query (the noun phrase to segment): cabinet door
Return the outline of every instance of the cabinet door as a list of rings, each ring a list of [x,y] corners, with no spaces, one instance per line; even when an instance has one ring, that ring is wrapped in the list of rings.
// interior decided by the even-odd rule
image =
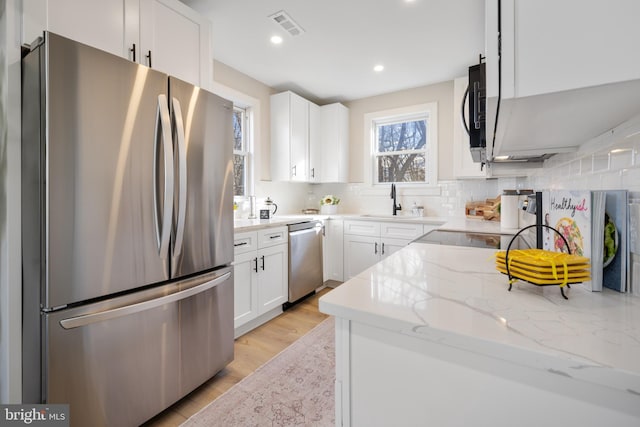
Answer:
[[[286,301],[288,296],[288,245],[278,245],[267,248],[258,251],[258,314],[262,314],[278,306]]]
[[[126,0],[49,0],[46,5],[41,2],[25,2],[25,15],[34,16],[41,15],[41,13],[32,14],[30,7],[41,7],[46,8],[46,24],[38,29],[40,36],[44,28],[63,36],[122,57],[128,57],[129,44],[125,37],[126,4]],[[33,39],[26,41],[31,44]]]
[[[271,118],[270,122],[271,146],[271,179],[274,181],[289,181],[291,177],[290,129],[291,125],[290,104],[290,92],[284,92],[276,94],[270,96],[270,108]]]
[[[290,93],[290,139],[291,171],[291,180],[304,182],[308,180],[309,134],[309,101],[293,93]]]
[[[234,329],[257,317],[258,313],[257,284],[257,277],[256,266],[258,261],[257,254],[254,250],[253,252],[236,255],[234,263]]]
[[[345,256],[344,263],[344,275],[345,280],[351,279],[377,262],[380,258],[381,245],[379,238],[375,237],[354,235],[344,235],[344,252]]]
[[[179,1],[173,0],[140,0],[140,38],[141,50],[138,62],[172,75],[193,84],[206,88],[211,87],[212,77],[210,72],[212,59],[210,49],[210,26],[209,21]]]
[[[321,107],[321,125],[322,181],[331,183],[348,181],[349,154],[349,112],[348,108],[338,102],[333,104],[325,105]]]
[[[309,182],[313,183],[326,182],[324,175],[323,151],[328,148],[323,146],[323,141],[321,131],[321,108],[315,104],[310,102],[309,105]]]
[[[398,251],[403,248],[409,244],[410,240],[400,239],[382,239],[380,253],[381,251],[381,259],[383,259]]]
[[[511,59],[515,76],[515,97],[521,97],[631,80],[640,78],[640,57],[638,53],[640,2],[631,0],[614,0],[591,3],[587,6],[582,0],[567,0],[560,2],[552,0],[538,0],[534,2],[521,0],[504,1],[502,20],[513,20],[514,53]]]
[[[343,268],[343,220],[330,219],[324,221],[325,233],[323,243],[324,281],[331,280],[340,281],[344,281]]]

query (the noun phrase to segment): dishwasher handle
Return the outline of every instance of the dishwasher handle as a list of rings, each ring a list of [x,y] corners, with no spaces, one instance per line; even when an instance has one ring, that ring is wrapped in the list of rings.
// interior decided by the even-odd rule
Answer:
[[[316,227],[311,227],[313,228],[308,228],[300,230],[294,231],[290,231],[289,234],[290,237],[294,237],[306,234],[316,234],[320,231],[321,233],[321,229],[319,231]]]

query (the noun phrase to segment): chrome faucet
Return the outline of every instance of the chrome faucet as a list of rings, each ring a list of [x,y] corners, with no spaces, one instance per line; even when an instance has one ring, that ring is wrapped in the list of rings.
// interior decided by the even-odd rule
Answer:
[[[391,186],[391,192],[390,196],[393,201],[393,215],[395,216],[397,215],[397,211],[402,210],[402,209],[401,205],[396,203],[396,188],[394,183],[392,183]]]

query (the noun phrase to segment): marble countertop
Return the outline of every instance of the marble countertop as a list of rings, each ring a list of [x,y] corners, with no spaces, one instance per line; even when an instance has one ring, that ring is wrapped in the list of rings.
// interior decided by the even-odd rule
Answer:
[[[318,217],[310,215],[285,215],[281,216],[277,216],[268,220],[254,219],[234,219],[234,232],[238,233],[273,227],[284,226],[298,222],[307,221],[318,219]]]
[[[387,222],[391,221],[396,222],[402,222],[417,223],[442,226],[450,221],[446,218],[436,217],[419,217],[406,215],[402,216],[357,214],[323,215],[320,214],[316,215],[278,215],[268,220],[252,219],[234,219],[234,232],[240,232],[251,231],[264,228],[282,226],[298,222],[314,220],[348,219],[368,221]],[[454,225],[460,226],[460,223],[454,221]]]
[[[557,286],[540,287],[517,281],[509,293],[507,277],[495,271],[493,256],[495,250],[414,243],[385,259],[321,297],[319,305],[322,312],[342,318],[361,322],[389,330],[500,358],[513,363],[621,390],[637,396],[640,404],[640,298],[607,290],[594,294],[577,284],[565,291],[569,299],[564,301]]]

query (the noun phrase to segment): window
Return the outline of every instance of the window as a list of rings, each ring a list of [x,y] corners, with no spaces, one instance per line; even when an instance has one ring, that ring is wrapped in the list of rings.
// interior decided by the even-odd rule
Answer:
[[[233,115],[234,151],[233,159],[234,167],[234,196],[243,196],[247,195],[248,176],[249,168],[249,145],[247,141],[247,110],[238,107],[234,107]]]
[[[402,182],[425,182],[426,173],[427,117],[409,119],[376,121],[375,138],[375,161],[377,172],[377,183]]]
[[[370,150],[364,154],[368,156],[369,179],[372,184],[401,183],[426,184],[435,185],[437,176],[437,147],[435,126],[437,122],[437,105],[432,103],[367,114],[365,118],[366,136],[370,142]]]

